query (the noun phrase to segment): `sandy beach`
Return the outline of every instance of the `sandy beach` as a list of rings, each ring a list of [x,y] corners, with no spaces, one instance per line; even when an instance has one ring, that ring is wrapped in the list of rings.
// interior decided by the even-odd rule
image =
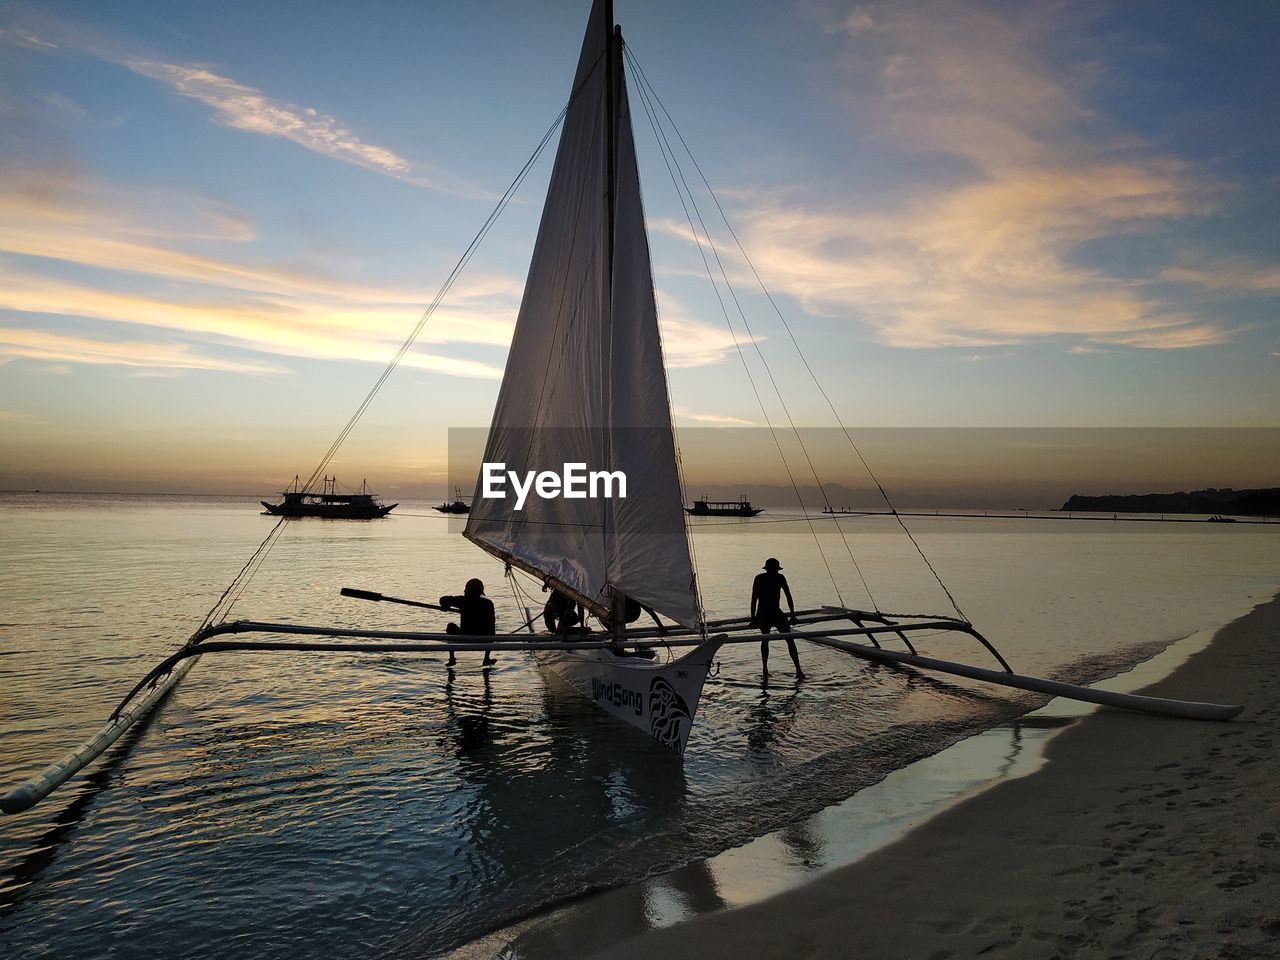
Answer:
[[[1200,723],[1102,710],[1087,717],[1048,743],[1045,767],[1027,777],[1005,782],[932,818],[900,840],[864,859],[751,907],[713,913],[611,945],[610,958],[689,957],[817,958],[859,956],[882,958],[1019,957],[1269,958],[1280,955],[1280,779],[1273,748],[1280,719],[1280,597],[1219,631],[1211,645],[1146,692],[1162,695],[1243,703],[1246,711],[1231,723]]]

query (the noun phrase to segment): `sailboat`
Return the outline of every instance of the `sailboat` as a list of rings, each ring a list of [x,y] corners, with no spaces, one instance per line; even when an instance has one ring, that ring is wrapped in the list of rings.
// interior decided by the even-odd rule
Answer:
[[[556,465],[589,464],[630,478],[626,498],[531,498],[517,511],[510,500],[486,496],[478,478],[464,535],[484,551],[579,604],[608,628],[602,633],[495,637],[225,619],[232,606],[218,601],[184,646],[152,669],[129,691],[98,734],[0,797],[0,812],[26,811],[96,759],[171,692],[200,657],[241,651],[393,654],[435,652],[526,652],[598,706],[679,754],[685,753],[711,662],[722,645],[765,640],[748,617],[708,620],[704,617],[685,521],[624,73],[621,34],[613,25],[612,0],[594,0],[508,360],[483,459],[517,473]],[[768,635],[768,641],[805,640],[870,661],[935,671],[1018,689],[1132,710],[1204,720],[1228,720],[1242,707],[1120,693],[1019,674],[964,615],[909,615],[826,606],[796,611],[789,631]],[[977,641],[997,661],[997,670],[920,655],[911,636],[961,632]],[[628,607],[653,610],[673,622],[669,629],[628,630]],[[282,519],[222,596],[234,598],[284,525]],[[344,588],[355,599],[430,605]],[[281,635],[285,640],[239,639],[252,634]],[[900,641],[906,650],[888,649],[880,640]]]
[[[626,475],[625,498],[531,498],[517,511],[511,499],[485,498],[479,479],[463,536],[505,563],[531,574],[608,624],[614,645],[601,650],[540,652],[538,660],[595,703],[680,752],[684,750],[710,663],[723,638],[709,637],[676,661],[660,665],[621,650],[627,598],[693,631],[702,630],[702,612],[683,513],[683,501],[623,64],[621,32],[613,24],[612,3],[597,0],[589,17],[516,326],[483,457],[519,475],[576,462]]]

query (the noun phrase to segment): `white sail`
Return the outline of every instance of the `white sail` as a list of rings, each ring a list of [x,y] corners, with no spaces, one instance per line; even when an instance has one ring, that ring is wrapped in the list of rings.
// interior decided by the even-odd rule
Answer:
[[[612,308],[610,424],[618,441],[612,446],[612,468],[624,471],[629,480],[628,498],[611,501],[614,523],[609,540],[609,582],[626,594],[684,624],[694,626],[700,614],[684,520],[683,503],[658,324],[654,290],[628,102],[624,83],[620,92]]]
[[[464,535],[496,556],[539,575],[600,613],[609,609],[612,593],[622,593],[682,624],[695,626],[701,618],[682,512],[682,502],[629,113],[619,68],[616,73],[615,110],[610,107],[607,3],[597,0],[588,24],[510,352],[483,459],[523,476],[529,471],[560,470],[564,463],[584,463],[588,470],[623,471],[627,497],[574,499],[529,497],[518,512],[513,498],[485,498],[479,477]],[[616,116],[616,136],[607,125]]]

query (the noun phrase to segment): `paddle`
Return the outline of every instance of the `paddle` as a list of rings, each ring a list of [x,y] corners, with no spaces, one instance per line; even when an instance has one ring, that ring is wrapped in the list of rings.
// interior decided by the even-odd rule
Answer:
[[[387,596],[380,593],[344,587],[340,591],[340,595],[352,598],[380,602],[390,602],[442,611],[446,609],[438,605]],[[538,614],[529,618],[511,633],[517,633],[532,626],[542,614]]]
[[[436,610],[445,611],[444,607],[434,604],[398,598],[384,595],[380,593],[344,587],[340,591],[340,595],[352,598],[378,602],[388,602]]]

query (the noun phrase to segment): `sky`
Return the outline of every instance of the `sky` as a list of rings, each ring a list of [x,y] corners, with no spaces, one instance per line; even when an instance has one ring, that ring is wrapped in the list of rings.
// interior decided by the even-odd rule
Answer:
[[[673,406],[678,427],[834,426],[829,401],[849,428],[1280,428],[1280,64],[1280,7],[1271,2],[912,2],[615,0],[626,43],[690,148],[751,260],[743,261],[705,192],[697,198],[744,314],[723,311],[646,119],[637,111],[636,136]],[[313,469],[564,105],[590,3],[574,2],[0,3],[0,488],[267,493]],[[332,463],[340,479],[399,495],[445,488],[448,428],[487,425],[504,365],[550,167],[548,150]],[[1240,433],[1257,455],[1214,464],[1193,452],[1163,459],[1171,485],[1250,486],[1280,466],[1274,431]],[[1113,491],[1163,476],[1124,457],[1079,478]],[[948,480],[945,464],[913,478],[907,457],[885,468],[904,483]],[[822,478],[864,487],[856,461]],[[1007,478],[1010,463],[989,456],[986,470]]]

